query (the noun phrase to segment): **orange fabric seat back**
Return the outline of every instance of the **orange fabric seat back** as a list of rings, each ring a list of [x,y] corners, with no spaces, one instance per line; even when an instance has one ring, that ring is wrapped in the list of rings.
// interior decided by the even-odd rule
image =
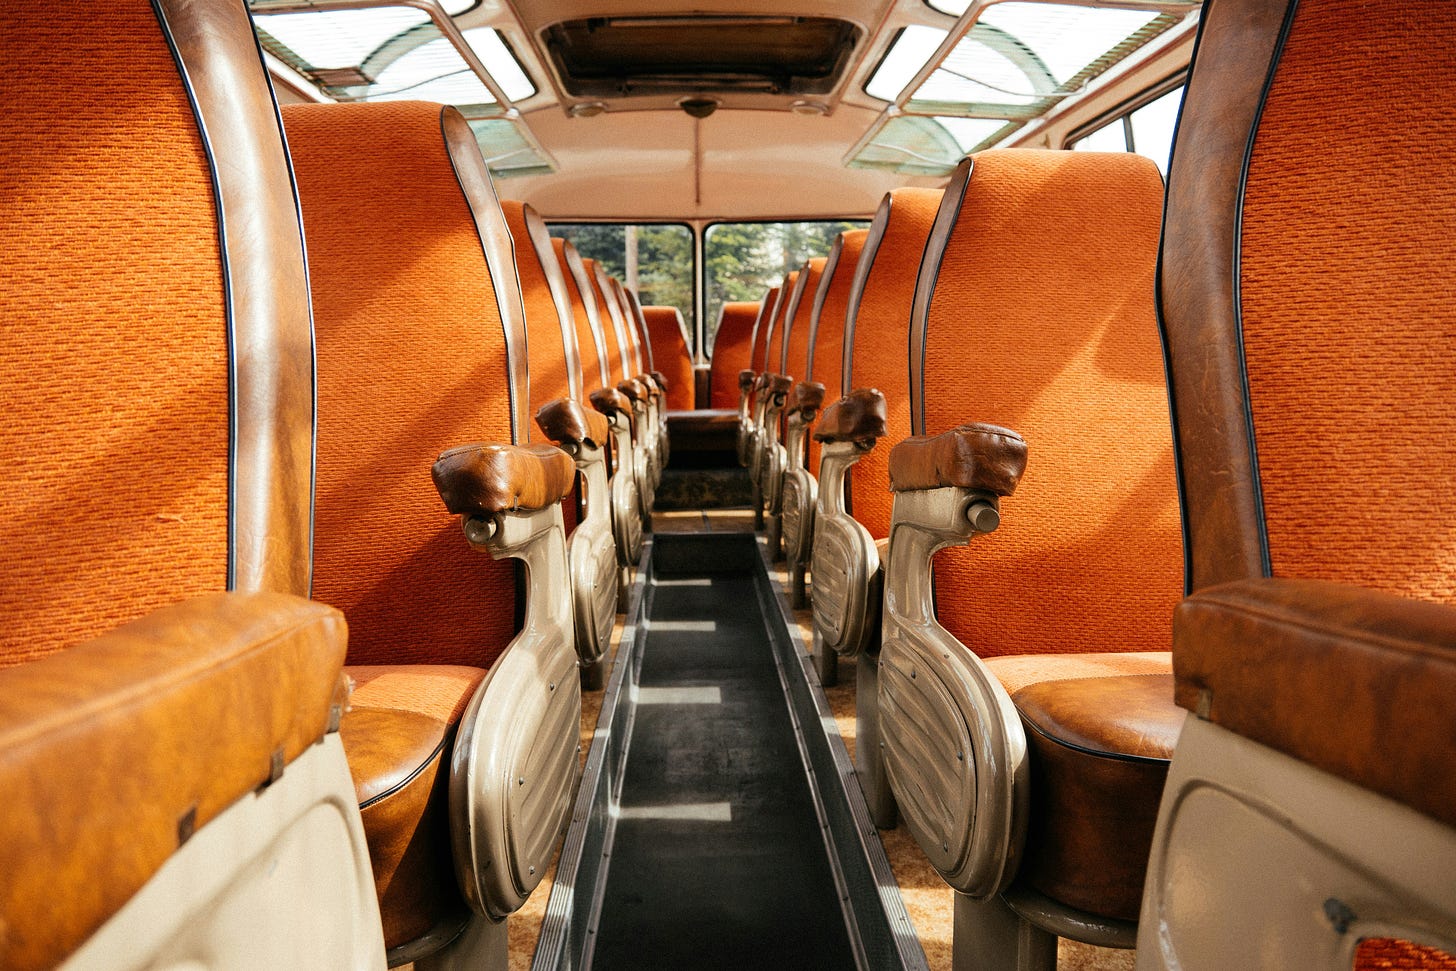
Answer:
[[[791,308],[799,280],[802,274],[801,270],[794,270],[787,274],[781,286],[779,298],[770,317],[765,340],[765,355],[763,372],[775,374],[781,373],[788,313]]]
[[[721,308],[710,359],[709,384],[709,400],[702,406],[714,409],[732,409],[738,406],[740,394],[738,383],[738,373],[751,367],[752,345],[755,322],[763,305],[755,302],[727,302]]]
[[[810,352],[811,323],[827,261],[825,257],[815,257],[807,261],[802,272],[803,279],[798,288],[798,301],[788,309],[791,315],[785,324],[784,343],[782,353],[782,372],[797,382],[808,380],[808,363]]]
[[[646,323],[640,312],[640,305],[619,279],[609,278],[610,294],[622,318],[629,352],[629,365],[634,376],[644,374],[654,369],[651,344],[645,329]]]
[[[642,309],[653,351],[652,361],[667,380],[666,405],[669,410],[692,410],[694,406],[694,375],[691,354],[685,336],[685,326],[678,308],[669,306],[647,306]]]
[[[877,388],[885,394],[887,406],[886,437],[851,469],[848,476],[849,512],[876,540],[888,537],[892,500],[889,488],[888,457],[892,446],[910,434],[908,329],[919,265],[942,195],[939,189],[900,188],[886,194],[869,229],[852,285],[846,317],[845,353],[841,388],[826,388],[826,399],[858,389]]]
[[[630,372],[629,350],[623,320],[608,295],[610,287],[608,279],[597,261],[592,259],[583,259],[591,299],[594,303],[604,339],[607,366],[611,386],[615,387],[616,383],[638,376]]]
[[[512,564],[475,551],[465,541],[455,516],[447,514],[431,480],[431,464],[447,447],[479,441],[525,441],[524,388],[514,387],[510,336],[492,276],[514,288],[514,271],[487,265],[483,238],[441,132],[459,114],[434,103],[390,103],[289,106],[283,111],[298,182],[307,241],[317,337],[319,413],[314,597],[343,610],[350,624],[350,664],[446,663],[488,667],[515,633],[516,586]]]
[[[584,399],[580,364],[577,354],[574,323],[564,280],[544,223],[533,208],[519,201],[503,200],[501,206],[512,240],[526,321],[530,408],[532,415],[544,404],[562,398]]]
[[[1456,186],[1451,178],[1450,155],[1456,144],[1456,52],[1451,33],[1451,10],[1443,5],[1412,5],[1397,17],[1376,17],[1350,0],[1327,0],[1298,5],[1272,77],[1247,160],[1236,273],[1264,557],[1269,575],[1329,580],[1442,603],[1456,603],[1456,527],[1449,510],[1456,487],[1456,292],[1449,281],[1456,252]],[[1339,151],[1321,150],[1321,137],[1338,133]]]
[[[307,593],[312,390],[307,291],[287,160],[265,77],[242,9],[195,11],[178,3],[120,0],[106,4],[7,5],[0,17],[10,68],[0,91],[0,191],[5,211],[0,227],[0,372],[6,412],[0,426],[0,499],[5,557],[0,593],[0,667],[39,659],[190,596],[230,589]],[[213,68],[233,72],[234,85],[190,91]],[[187,39],[175,52],[168,39],[175,26]],[[196,20],[211,18],[211,30],[195,37]]]
[[[853,279],[869,230],[848,230],[837,237],[826,263],[823,280],[813,309],[805,380],[811,380],[825,385],[825,405],[839,398],[843,377],[845,321]],[[810,435],[808,439],[808,470],[817,475],[822,445]]]
[[[911,361],[923,361],[923,373],[911,372],[912,427],[931,436],[972,420],[1016,429],[1027,441],[1029,460],[1016,494],[1003,500],[1001,529],[935,556],[937,619],[978,655],[1167,650],[1171,642],[1171,615],[1183,586],[1182,536],[1163,363],[1153,292],[1162,203],[1161,179],[1151,160],[1131,154],[1007,150],[983,152],[962,163],[946,192],[921,270],[912,328]]]
[[[604,338],[596,314],[595,303],[583,261],[575,247],[570,241],[553,236],[551,241],[558,263],[562,268],[567,294],[572,312],[583,375],[583,392],[587,395],[600,388],[614,385],[608,368]]]
[[[758,314],[755,319],[750,342],[750,362],[748,366],[757,374],[765,372],[769,334],[784,288],[780,285],[770,289],[760,303]]]

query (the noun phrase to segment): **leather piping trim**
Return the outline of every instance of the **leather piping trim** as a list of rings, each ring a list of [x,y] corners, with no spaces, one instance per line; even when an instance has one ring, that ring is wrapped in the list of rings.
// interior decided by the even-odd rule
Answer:
[[[276,430],[306,408],[316,430],[317,404],[311,310],[300,211],[277,103],[255,35],[249,48],[220,41],[249,26],[244,4],[199,7],[176,0],[151,0],[151,6],[183,83],[209,169],[220,254],[228,359],[228,484],[226,589],[275,589],[306,596],[310,590],[316,433],[303,445]],[[286,179],[290,189],[289,204],[269,188]],[[188,63],[207,66],[194,77]],[[279,547],[292,551],[288,556],[269,555]],[[308,365],[303,365],[303,342],[308,344]],[[223,84],[225,76],[242,82]]]
[[[776,373],[787,374],[787,362],[792,326],[811,274],[807,259],[799,271],[792,295],[783,318],[783,325],[779,349],[779,366]]]
[[[852,369],[854,340],[857,318],[863,295],[876,257],[889,223],[893,204],[893,193],[887,193],[882,200],[870,225],[851,284],[846,310],[843,341],[841,397],[855,390],[852,381]]]
[[[926,243],[919,266],[910,320],[910,351],[908,359],[912,435],[925,435],[924,370],[925,366],[929,309],[944,254],[955,228],[974,168],[974,158],[968,156],[959,163],[946,189]]]
[[[1250,125],[1239,174],[1232,256],[1232,299],[1246,433],[1248,442],[1252,495],[1259,546],[1259,553],[1263,577],[1272,577],[1272,565],[1263,500],[1256,433],[1253,417],[1243,328],[1241,278],[1243,224],[1246,187],[1255,143],[1269,95],[1299,6],[1299,0],[1290,0],[1270,58],[1269,64]]]
[[[318,476],[318,379],[316,325],[312,310],[311,295],[308,304],[310,368],[311,382],[311,426],[309,502],[307,532],[308,536],[306,571],[306,582],[303,595],[311,598]],[[307,248],[307,241],[302,222],[302,206],[280,106],[272,83],[263,49],[255,31],[254,40],[260,67],[270,79],[269,87],[275,121],[283,144],[291,194],[295,211],[303,263],[303,281],[308,293],[312,294]]]
[[[427,758],[420,763],[407,777],[385,791],[381,792],[359,804],[360,811],[375,805],[407,788],[426,769],[437,760],[441,758],[443,753],[453,739],[455,733],[453,728],[443,735],[441,740]]]
[[[1172,760],[1153,757],[1109,752],[1074,744],[1048,734],[1037,727],[1024,717],[1019,717],[1025,729],[1050,742],[1066,749],[1111,762],[1121,762],[1139,764],[1168,766]]]
[[[547,226],[537,210],[522,202],[522,215],[532,247],[541,266],[556,310],[566,359],[569,395],[575,400],[584,401],[585,395],[580,352],[577,345],[573,313],[562,268],[556,258]]]
[[[525,318],[519,279],[516,274],[514,245],[474,134],[458,109],[446,105],[440,111],[440,125],[443,142],[459,187],[472,214],[482,252],[494,291],[507,352],[508,370],[507,379],[510,407],[511,440],[513,444],[527,444],[531,425],[528,413],[529,393],[526,352]]]
[[[812,380],[815,348],[817,341],[820,320],[830,284],[839,262],[843,247],[843,233],[835,237],[823,269],[820,285],[817,289],[811,314],[805,372],[800,380],[807,381]]]
[[[182,80],[207,161],[216,217],[226,318],[226,334],[228,358],[228,484],[226,590],[234,590],[236,582],[236,531],[238,435],[238,375],[235,331],[235,319],[231,267],[227,259],[227,228],[222,191],[214,148],[194,86],[161,0],[151,0],[151,5]]]

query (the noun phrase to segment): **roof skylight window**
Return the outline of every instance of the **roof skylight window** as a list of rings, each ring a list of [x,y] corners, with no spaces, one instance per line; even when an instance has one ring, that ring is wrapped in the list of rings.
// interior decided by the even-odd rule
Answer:
[[[254,9],[255,26],[265,49],[314,83],[323,94],[340,101],[429,100],[477,107],[498,105],[499,99],[425,10],[409,7],[320,8],[301,12],[271,12],[266,4]],[[532,96],[536,89],[498,33],[490,28],[475,28],[460,35],[510,102]],[[458,0],[449,7],[467,8],[473,4]]]
[[[897,171],[931,174],[948,174],[960,157],[931,162],[949,154],[952,142],[968,152],[999,142],[1018,128],[1082,92],[1089,82],[1186,20],[1199,8],[1199,0],[1118,0],[1114,6],[1095,0],[977,0],[927,0],[937,11],[960,18],[954,33],[918,24],[901,30],[865,87],[866,94],[891,102],[845,160],[848,165],[901,166]],[[979,122],[969,128],[955,119]]]

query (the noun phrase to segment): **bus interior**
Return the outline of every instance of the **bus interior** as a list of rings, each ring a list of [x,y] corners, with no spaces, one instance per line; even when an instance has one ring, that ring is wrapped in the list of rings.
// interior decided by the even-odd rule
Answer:
[[[1456,49],[1450,5],[1436,0],[531,0],[146,0],[45,4],[0,1],[0,397],[4,569],[0,603],[0,969],[836,969],[1456,971],[1456,284]]]

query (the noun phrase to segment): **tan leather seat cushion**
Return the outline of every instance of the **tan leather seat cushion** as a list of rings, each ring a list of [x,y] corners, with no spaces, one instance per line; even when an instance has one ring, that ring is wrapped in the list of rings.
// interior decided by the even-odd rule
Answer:
[[[1098,915],[1136,921],[1159,803],[1184,713],[1174,704],[1170,653],[1154,653],[1015,656],[989,659],[986,663],[1011,694],[1026,729],[1031,765],[1030,818],[1019,882],[1057,901]]]
[[[459,718],[486,672],[479,668],[443,666],[370,666],[345,669],[357,681],[351,710],[344,716],[340,730],[361,810],[381,910],[386,946],[391,949],[417,939],[438,926],[464,922],[469,913],[456,885],[451,847],[448,795],[450,752]]]

